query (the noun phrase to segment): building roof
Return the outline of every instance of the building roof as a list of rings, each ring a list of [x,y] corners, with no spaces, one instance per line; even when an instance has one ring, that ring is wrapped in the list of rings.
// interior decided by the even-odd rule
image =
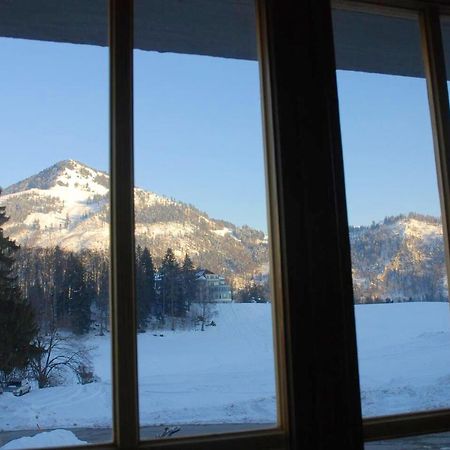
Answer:
[[[198,279],[202,278],[206,279],[206,275],[214,275],[214,272],[212,272],[207,269],[201,269],[196,272],[196,278]]]

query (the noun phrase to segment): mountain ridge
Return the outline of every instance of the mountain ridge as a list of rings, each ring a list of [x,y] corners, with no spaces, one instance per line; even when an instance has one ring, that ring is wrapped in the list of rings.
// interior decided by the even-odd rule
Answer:
[[[45,247],[57,245],[66,250],[77,251],[86,248],[105,252],[109,247],[109,176],[78,161],[64,160],[8,187],[3,192],[0,201],[6,208],[10,219],[4,227],[6,233],[24,247]],[[200,211],[196,207],[135,187],[135,206],[136,240],[139,245],[148,247],[157,260],[161,259],[167,248],[171,247],[180,259],[188,252],[195,263],[227,275],[241,284],[255,273],[268,271],[268,241],[263,232],[246,226],[238,227],[227,221],[210,218],[207,213]]]
[[[4,190],[0,203],[5,206],[10,219],[4,226],[5,233],[24,247],[48,247],[57,245],[66,250],[77,251],[84,249],[107,252],[109,247],[109,176],[78,161],[66,160],[57,163],[35,175],[15,183]],[[438,300],[447,299],[448,292],[442,226],[439,218],[413,213],[406,215],[391,216],[369,226],[349,227],[354,293],[356,303],[370,303],[375,301]],[[225,220],[214,219],[194,206],[135,187],[135,224],[137,244],[149,248],[158,265],[169,246],[181,262],[187,252],[196,264],[222,274],[239,287],[255,276],[267,275],[269,271],[269,249],[267,235],[248,226],[239,227]]]

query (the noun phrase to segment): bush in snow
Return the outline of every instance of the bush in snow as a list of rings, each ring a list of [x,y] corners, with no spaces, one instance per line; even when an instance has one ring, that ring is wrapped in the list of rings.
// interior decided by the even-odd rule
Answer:
[[[73,373],[81,384],[93,381],[92,365],[90,359],[89,350],[78,342],[80,341],[67,336],[63,336],[55,330],[47,335],[38,336],[35,341],[35,345],[39,350],[39,354],[31,360],[30,367],[32,375],[37,381],[40,388],[61,384],[68,373]]]

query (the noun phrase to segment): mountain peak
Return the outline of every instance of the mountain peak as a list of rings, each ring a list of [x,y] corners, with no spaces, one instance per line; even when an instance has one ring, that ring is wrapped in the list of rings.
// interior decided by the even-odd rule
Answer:
[[[80,185],[84,183],[92,184],[93,183],[105,189],[109,189],[109,176],[105,173],[90,167],[78,161],[71,159],[58,162],[36,174],[10,186],[3,191],[5,195],[26,191],[32,189],[48,190],[57,187],[68,187],[74,184]]]
[[[73,159],[66,159],[68,160],[63,160],[56,163],[51,167],[57,167],[61,169],[69,168],[70,169],[76,169],[80,167],[85,167],[89,169],[92,169],[85,164]]]

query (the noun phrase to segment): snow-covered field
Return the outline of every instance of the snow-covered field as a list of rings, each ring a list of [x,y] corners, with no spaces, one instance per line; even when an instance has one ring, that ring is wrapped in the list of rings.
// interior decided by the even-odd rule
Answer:
[[[149,332],[138,335],[139,363],[139,397],[141,425],[183,423],[198,423],[275,422],[275,384],[270,304],[220,304],[214,320],[218,325],[206,327],[204,331],[166,331],[155,333]],[[92,355],[96,375],[100,378],[100,382],[84,385],[75,384],[44,389],[33,389],[30,393],[18,398],[7,392],[0,396],[0,430],[88,427],[111,427],[111,393],[110,336],[91,336],[85,345],[96,348]]]
[[[375,416],[415,411],[450,407],[450,309],[448,303],[395,303],[393,304],[361,305],[356,307],[356,318],[358,342],[358,348],[363,416]]]
[[[224,304],[218,306],[218,315],[214,318],[217,327],[207,327],[205,332],[191,331],[162,332],[163,336],[149,332],[138,335],[139,353],[140,416],[142,425],[202,423],[268,423],[276,421],[275,404],[275,382],[273,360],[270,304]],[[399,304],[362,305],[356,307],[363,414],[369,416],[445,407],[450,407],[450,309],[447,303],[405,303]],[[20,398],[7,393],[0,396],[0,430],[8,430],[89,427],[107,427],[111,425],[110,336],[101,337],[91,336],[87,344],[94,347],[93,358],[96,373],[100,378],[99,382],[83,386],[76,384],[32,391]]]

